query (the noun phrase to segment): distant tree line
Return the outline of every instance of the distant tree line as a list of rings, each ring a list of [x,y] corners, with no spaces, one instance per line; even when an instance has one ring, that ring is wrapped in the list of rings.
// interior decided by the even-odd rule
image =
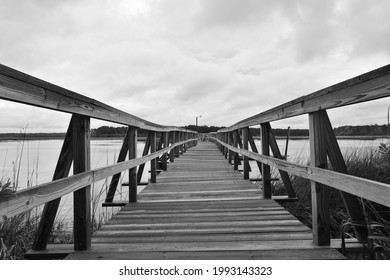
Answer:
[[[341,136],[359,136],[363,135],[378,136],[386,136],[388,133],[388,126],[386,125],[364,125],[362,126],[344,126],[338,127],[334,129],[336,135]]]
[[[343,126],[334,128],[335,134],[338,136],[386,136],[388,132],[388,128],[387,125],[364,125],[362,126]],[[122,137],[125,135],[127,127],[119,127],[104,126],[90,130],[93,137]],[[209,126],[203,125],[201,126],[189,125],[183,127],[183,128],[195,131],[199,133],[208,133],[215,132],[226,127],[214,126]],[[309,129],[290,129],[290,136],[309,136]],[[288,129],[277,128],[273,128],[274,136],[286,136],[288,132]],[[250,131],[253,136],[260,136],[260,128],[251,128]],[[139,128],[138,133],[139,136],[147,136],[147,131]]]

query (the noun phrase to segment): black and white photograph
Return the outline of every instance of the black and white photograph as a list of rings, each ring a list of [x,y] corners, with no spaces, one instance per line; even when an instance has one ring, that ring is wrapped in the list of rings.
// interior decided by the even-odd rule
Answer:
[[[390,256],[390,1],[340,0],[0,0],[0,270],[5,277],[42,279],[86,277],[101,279],[252,279],[260,277],[266,279],[325,279],[336,278],[365,279],[385,274]]]

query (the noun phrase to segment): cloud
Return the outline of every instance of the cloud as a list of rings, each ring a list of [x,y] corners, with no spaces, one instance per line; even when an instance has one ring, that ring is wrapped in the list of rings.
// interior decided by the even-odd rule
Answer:
[[[385,1],[376,1],[374,5],[361,0],[352,1],[242,0],[195,0],[191,1],[173,0],[109,0],[96,2],[92,0],[76,1],[21,1],[1,0],[0,21],[0,62],[22,71],[101,101],[148,120],[168,125],[194,123],[195,116],[202,115],[202,123],[212,125],[228,125],[275,106],[386,64],[390,55],[389,28],[385,23],[390,4]],[[39,109],[40,115],[30,126],[54,128],[44,110]],[[3,108],[11,118],[17,118],[10,105],[1,101]],[[334,118],[335,123],[342,123],[343,119],[340,115]],[[7,121],[0,119],[0,127],[8,126]],[[26,108],[26,118],[33,118]],[[299,121],[300,126],[307,124]],[[372,106],[365,110],[374,110]]]

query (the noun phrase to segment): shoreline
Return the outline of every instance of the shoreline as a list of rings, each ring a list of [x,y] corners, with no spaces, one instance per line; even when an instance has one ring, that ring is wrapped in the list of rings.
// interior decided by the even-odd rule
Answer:
[[[41,140],[39,141],[50,140],[62,140],[65,138],[65,134],[43,135],[33,135],[35,134],[26,135],[26,138],[19,135],[11,134],[0,134],[0,142],[5,141],[34,141]],[[360,135],[358,136],[336,136],[337,139],[350,140],[369,140],[386,139],[390,139],[390,137],[385,135],[380,136],[376,135]],[[123,140],[123,137],[117,136],[113,136],[93,137],[92,135],[91,140]],[[310,136],[290,136],[289,139],[292,140],[308,140]],[[147,137],[145,136],[139,136],[137,141],[145,142]],[[278,140],[285,140],[287,136],[274,136]],[[262,138],[259,136],[253,136],[254,140],[259,140]]]

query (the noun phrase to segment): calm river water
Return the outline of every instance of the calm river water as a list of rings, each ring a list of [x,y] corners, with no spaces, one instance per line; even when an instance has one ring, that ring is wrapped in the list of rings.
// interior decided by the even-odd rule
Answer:
[[[3,183],[9,180],[17,186],[18,190],[31,186],[51,181],[55,167],[62,145],[62,140],[40,140],[38,141],[27,141],[23,142],[13,141],[0,141],[0,179]],[[91,140],[91,167],[93,169],[115,163],[122,144],[122,140]],[[309,140],[290,140],[288,148],[288,160],[302,163],[306,163],[309,153]],[[377,149],[381,142],[387,142],[387,139],[365,140],[357,140],[343,139],[338,141],[343,152],[354,149]],[[62,198],[61,209],[59,215],[60,219],[70,222],[72,218],[72,195]],[[106,190],[107,182],[102,181],[93,186],[93,197],[99,201],[98,206],[104,199],[106,194],[98,195]],[[116,199],[126,199],[127,195],[127,187],[119,188]],[[149,175],[150,165],[146,164],[142,181],[147,181]],[[142,156],[142,151],[144,146],[144,142],[139,142],[137,153],[138,157]],[[285,145],[285,140],[278,140],[280,150],[284,155]],[[103,210],[100,208],[96,211],[109,215],[108,210]],[[127,174],[122,175],[122,180],[127,181]],[[260,146],[260,142],[256,141],[257,146]],[[257,177],[256,173],[250,177]],[[256,172],[256,168],[251,168]]]

